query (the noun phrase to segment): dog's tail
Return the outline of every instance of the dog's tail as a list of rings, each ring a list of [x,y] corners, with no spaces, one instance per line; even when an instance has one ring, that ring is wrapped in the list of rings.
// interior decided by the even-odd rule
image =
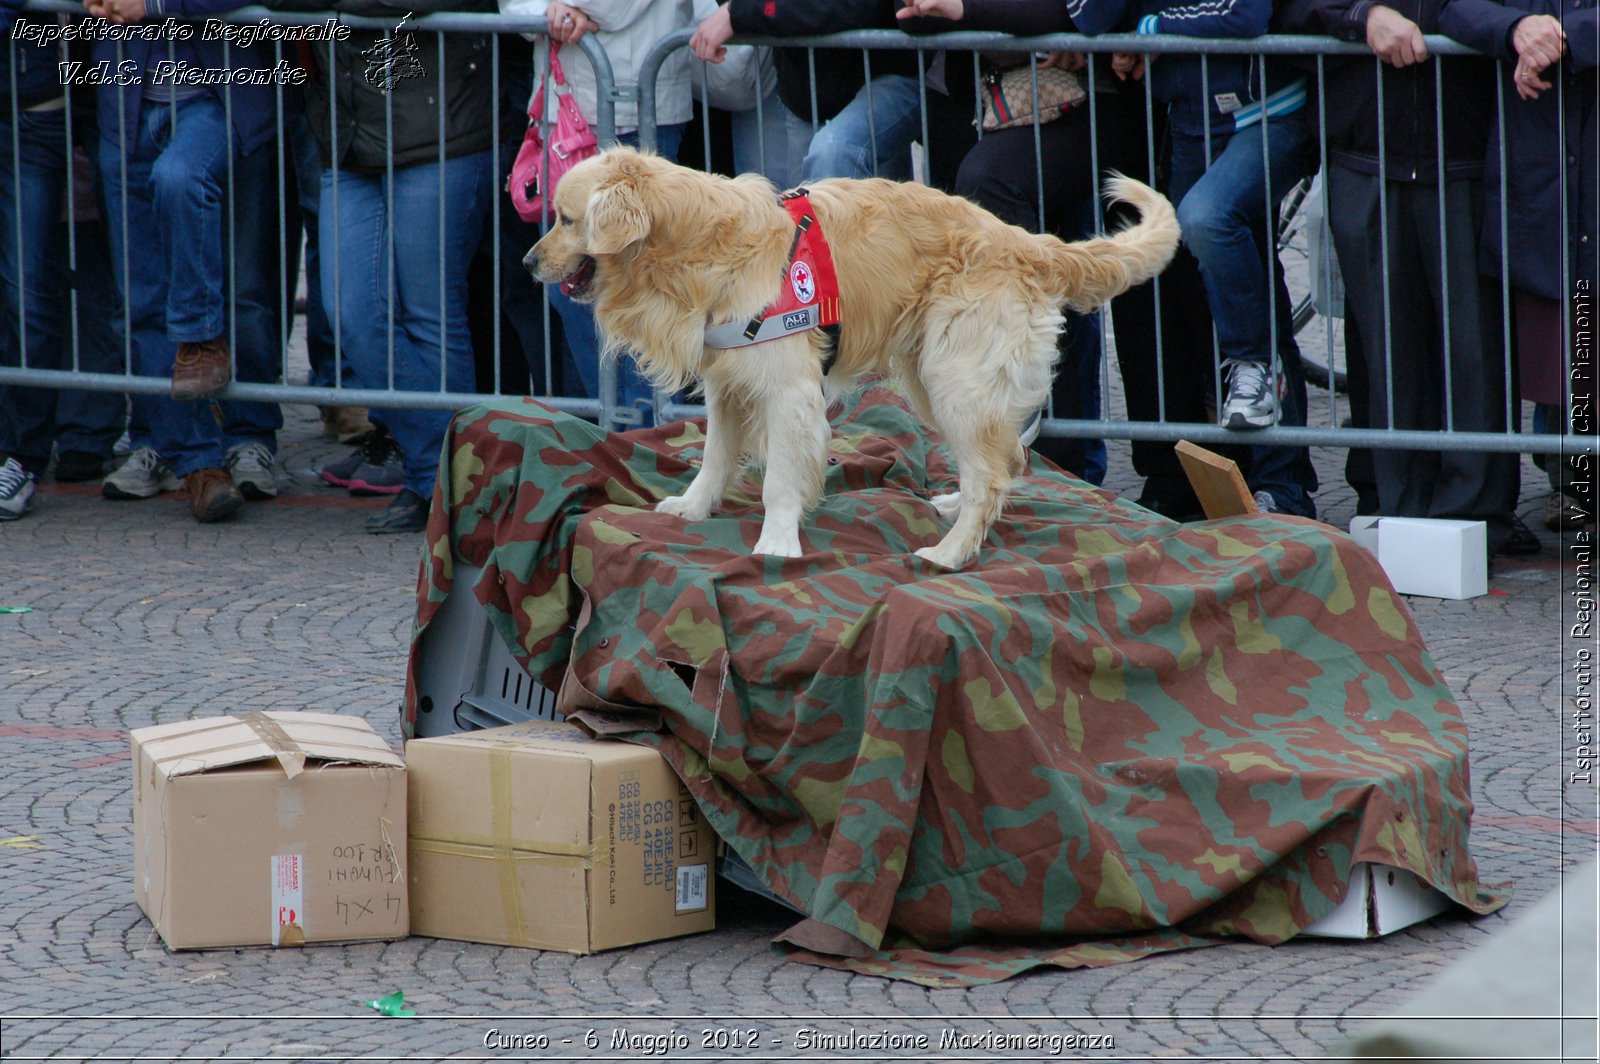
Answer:
[[[1105,193],[1109,200],[1129,203],[1139,209],[1139,220],[1111,235],[1069,243],[1042,237],[1050,251],[1053,287],[1073,311],[1086,314],[1110,299],[1158,275],[1175,256],[1181,235],[1176,213],[1168,200],[1156,190],[1132,178],[1114,173],[1106,182]]]

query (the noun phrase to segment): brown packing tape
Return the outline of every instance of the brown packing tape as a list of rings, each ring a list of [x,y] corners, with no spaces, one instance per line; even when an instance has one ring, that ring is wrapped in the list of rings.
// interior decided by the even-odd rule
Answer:
[[[511,750],[505,747],[495,747],[490,750],[491,826],[493,852],[498,862],[501,900],[508,937],[513,945],[524,947],[528,945],[521,908],[515,865],[512,860],[511,787]]]
[[[293,779],[303,770],[307,754],[279,723],[257,710],[238,715],[237,719],[250,728],[273,753],[283,768],[288,778]]]
[[[554,851],[519,849],[511,850],[508,858],[502,850],[491,843],[450,838],[427,838],[412,836],[407,844],[410,853],[426,853],[475,859],[508,860],[514,862],[544,862],[559,865],[568,865],[586,871],[605,866],[606,862],[603,856],[598,859],[586,853],[570,853]]]

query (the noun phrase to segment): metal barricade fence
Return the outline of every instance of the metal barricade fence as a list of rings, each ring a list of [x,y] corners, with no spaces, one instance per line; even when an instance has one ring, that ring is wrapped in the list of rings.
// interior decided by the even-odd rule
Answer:
[[[1043,424],[1043,435],[1062,438],[1170,441],[1184,438],[1206,443],[1238,443],[1546,453],[1595,452],[1594,436],[1581,432],[1516,434],[1520,417],[1510,398],[1512,373],[1510,334],[1507,325],[1502,360],[1507,399],[1502,431],[1461,431],[1455,427],[1454,412],[1447,407],[1444,431],[1341,427],[1336,392],[1331,386],[1317,416],[1303,426],[1281,425],[1244,434],[1210,423],[1169,418],[1161,302],[1156,300],[1156,419],[1145,421],[1118,420],[1107,416],[1072,419],[1051,416]],[[859,48],[869,82],[875,52],[915,52],[920,61],[941,50],[948,54],[971,53],[975,69],[979,50],[1037,53],[1043,51],[1166,53],[1241,54],[1264,57],[1260,72],[1264,89],[1267,64],[1295,57],[1313,66],[1317,90],[1326,85],[1326,62],[1330,57],[1361,56],[1372,65],[1375,78],[1381,67],[1365,46],[1312,37],[1274,36],[1242,40],[1206,40],[1138,35],[1011,37],[1005,34],[958,32],[920,38],[884,29],[810,38],[773,39],[737,38],[734,43],[783,48]],[[492,387],[485,389],[477,379],[464,388],[446,379],[437,390],[415,391],[394,388],[393,319],[390,324],[390,362],[387,388],[317,387],[291,383],[286,344],[279,343],[277,382],[234,380],[222,397],[278,403],[343,404],[399,408],[453,409],[506,392],[500,369],[501,321],[494,313]],[[15,329],[19,348],[0,360],[0,386],[65,387],[139,394],[162,394],[169,388],[168,380],[135,375],[125,314],[121,373],[85,370],[79,358],[80,324],[97,309],[83,306],[76,285],[76,262],[68,260],[70,366],[44,367],[28,357],[25,327]],[[615,138],[614,104],[632,90],[638,93],[641,142],[648,148],[655,143],[657,106],[656,76],[670,56],[686,45],[692,31],[684,30],[660,40],[645,61],[639,87],[616,85],[607,56],[591,35],[578,45],[596,72],[600,140],[606,144]],[[436,59],[442,67],[446,33],[492,34],[494,127],[499,130],[503,113],[500,34],[538,33],[544,21],[475,14],[436,14],[407,21],[407,29],[424,32],[438,31]],[[545,399],[566,410],[617,425],[615,364],[604,365],[599,398],[555,394],[548,384],[555,375],[548,297],[543,309]],[[339,26],[383,31],[392,43],[396,22],[326,13],[298,16],[251,8],[238,9],[220,18],[234,24],[318,25],[335,17]],[[511,207],[500,191],[508,160],[496,135],[493,148],[495,183],[489,239],[498,240],[501,217]],[[1334,376],[1343,343],[1336,317],[1322,314],[1311,325],[1324,333],[1324,355],[1330,379]],[[1143,98],[1148,173],[1155,174],[1157,146],[1149,133],[1156,125],[1156,105],[1145,79]],[[17,171],[21,165],[18,98],[11,92],[11,139],[0,148],[6,153],[5,165]],[[292,279],[280,278],[275,308],[280,341],[291,326]],[[23,15],[83,14],[79,5],[55,0],[29,0]],[[529,284],[525,274],[504,278],[499,256],[493,255],[492,304],[498,308],[506,284]],[[278,85],[274,135],[280,160],[287,151],[283,84]],[[72,177],[74,86],[66,86],[67,156],[64,169],[69,181]],[[1448,57],[1476,54],[1445,38],[1431,36],[1425,39],[1431,55]],[[1035,124],[1035,183],[1039,197],[1039,229],[1043,228],[1046,183]],[[1098,373],[1101,396],[1110,396],[1111,370],[1102,327]],[[1100,119],[1096,67],[1092,63],[1087,70],[1091,130]],[[697,412],[701,408],[658,396],[659,414],[665,419]],[[930,132],[927,85],[919,81],[921,144],[927,146]],[[285,234],[280,225],[278,253],[283,259],[299,255],[299,234]],[[272,191],[280,218],[284,212],[286,192],[281,164]],[[1193,385],[1221,395],[1219,360],[1212,358],[1212,380]],[[337,383],[344,361],[338,325],[333,329]],[[75,254],[74,211],[67,209],[68,255]],[[14,32],[7,41],[14,87],[18,41]],[[20,215],[15,220],[15,253],[19,266],[22,258]],[[282,41],[273,42],[275,63],[291,60]],[[1586,369],[1572,364],[1573,344],[1567,344],[1570,401],[1572,374]],[[1325,139],[1320,136],[1319,171],[1328,172]],[[231,226],[236,190],[230,180],[226,191]],[[1506,100],[1502,87],[1495,119],[1504,125]],[[1104,222],[1103,205],[1096,199],[1093,212],[1096,229]],[[1319,134],[1326,128],[1325,102],[1316,114]],[[1460,234],[1446,233],[1441,212],[1440,241],[1463,238]],[[334,94],[330,93],[330,127],[337,128]],[[229,332],[236,328],[237,306],[229,305]],[[124,272],[133,267],[133,254],[148,254],[150,249],[132,249]],[[1442,92],[1436,105],[1435,123],[1443,122]],[[1274,329],[1279,313],[1275,301],[1268,299]],[[1326,183],[1320,192],[1324,218],[1328,212]],[[525,99],[529,85],[517,86],[514,98]],[[1501,288],[1502,305],[1509,305],[1509,285]],[[1268,256],[1269,271],[1278,269],[1278,256]],[[1392,373],[1392,350],[1381,372]],[[756,113],[774,102],[756,99]],[[1407,309],[1385,307],[1386,325],[1391,314]],[[1102,170],[1098,156],[1091,165],[1094,174]],[[442,130],[444,101],[441,91],[439,121]],[[335,62],[331,42],[326,52],[330,64]],[[1333,259],[1323,244],[1324,266]],[[1092,151],[1098,151],[1098,137],[1091,134]],[[444,268],[441,257],[439,272],[442,293]],[[817,117],[813,84],[813,127]],[[394,226],[388,226],[392,248]],[[387,163],[392,178],[393,157]],[[1442,64],[1434,63],[1437,78]]]
[[[1502,431],[1467,431],[1456,426],[1449,358],[1444,361],[1445,422],[1440,431],[1342,426],[1336,384],[1344,376],[1335,363],[1343,358],[1342,314],[1331,312],[1328,274],[1338,270],[1325,229],[1329,210],[1326,180],[1314,184],[1318,199],[1316,215],[1324,231],[1311,234],[1299,218],[1300,241],[1309,236],[1315,247],[1299,249],[1321,290],[1303,289],[1293,309],[1292,329],[1321,328],[1325,362],[1319,367],[1326,380],[1326,407],[1305,426],[1277,425],[1244,433],[1216,424],[1173,420],[1167,416],[1161,299],[1156,297],[1156,379],[1158,419],[1151,421],[1046,417],[1039,434],[1050,437],[1170,442],[1185,439],[1211,444],[1324,445],[1353,448],[1379,447],[1400,450],[1471,451],[1566,454],[1598,451],[1591,408],[1581,394],[1574,408],[1572,382],[1587,379],[1592,396],[1593,366],[1574,365],[1574,351],[1592,350],[1592,332],[1587,349],[1566,333],[1567,407],[1575,412],[1563,432],[1519,433],[1522,416],[1513,402],[1508,280],[1499,284],[1505,335],[1501,361],[1506,397]],[[1268,63],[1294,59],[1311,68],[1315,86],[1319,178],[1328,172],[1326,94],[1327,60],[1338,57],[1360,57],[1371,66],[1381,99],[1381,63],[1364,44],[1303,35],[1273,35],[1244,39],[1204,39],[1172,35],[1110,34],[1092,37],[1069,33],[1023,38],[998,33],[962,31],[916,36],[890,30],[864,30],[813,37],[735,37],[730,43],[761,47],[806,49],[815,71],[814,52],[821,48],[849,48],[861,51],[865,82],[873,82],[872,55],[882,52],[915,52],[921,71],[934,53],[970,53],[976,75],[979,53],[1011,52],[1030,55],[1036,101],[1038,57],[1047,52],[1163,54],[1200,54],[1204,70],[1211,55],[1248,55],[1263,58],[1258,70],[1264,99]],[[642,137],[648,146],[654,123],[654,74],[672,53],[688,44],[693,31],[685,30],[662,39],[646,61],[640,76]],[[1442,63],[1453,57],[1474,57],[1480,54],[1444,36],[1426,35],[1426,42],[1437,84],[1442,87]],[[1156,173],[1158,147],[1149,132],[1157,123],[1149,79],[1143,79],[1148,172]],[[1045,183],[1037,117],[1033,123],[1039,231],[1045,231]],[[1280,234],[1293,228],[1294,215],[1308,208],[1304,185],[1293,193],[1285,218],[1274,215],[1271,228]],[[926,151],[930,139],[928,88],[925,78],[920,85],[920,147]],[[1098,121],[1097,70],[1092,62],[1086,69],[1091,130]],[[1219,352],[1213,334],[1212,378],[1208,383],[1219,407],[1222,384]],[[1110,395],[1110,365],[1101,328],[1100,396]],[[672,403],[663,396],[663,412],[667,418],[701,412],[701,407]],[[1479,241],[1478,233],[1446,233],[1441,206],[1439,240]],[[1497,77],[1496,121],[1504,128],[1507,92]],[[1442,128],[1445,103],[1442,88],[1435,93],[1434,129]],[[1392,377],[1395,352],[1388,348],[1383,367],[1370,370]],[[1411,308],[1392,308],[1384,298],[1386,349],[1391,315]],[[1278,308],[1270,296],[1267,300],[1273,335],[1277,334]],[[811,130],[818,129],[816,88],[813,76]],[[1104,205],[1095,198],[1095,231],[1101,231]],[[1269,277],[1280,267],[1277,255],[1267,256]],[[1393,388],[1385,423],[1394,423]],[[1504,138],[1498,166],[1503,176],[1506,166]],[[1444,167],[1442,135],[1438,141],[1440,170]],[[1387,262],[1389,233],[1381,234]],[[979,111],[976,80],[972,114]],[[1090,143],[1096,150],[1100,139],[1091,132]],[[1091,169],[1100,174],[1103,168],[1096,158]],[[1386,156],[1380,143],[1380,174]],[[1570,222],[1563,209],[1563,229]],[[757,109],[772,104],[758,100]],[[1152,282],[1159,292],[1161,277]]]
[[[66,357],[48,360],[28,351],[29,328],[19,319],[0,349],[0,387],[67,388],[138,395],[167,393],[169,379],[137,375],[127,307],[84,306],[78,287],[79,215],[85,213],[82,203],[66,211],[65,318],[61,326]],[[395,387],[393,275],[390,279],[387,387],[347,387],[345,337],[336,320],[332,320],[332,386],[293,383],[288,356],[296,279],[281,271],[270,297],[277,351],[265,373],[237,373],[219,398],[229,400],[402,408],[455,409],[504,394],[527,394],[531,381],[502,381],[499,356],[503,325],[498,311],[492,314],[492,380],[450,381],[441,370],[438,388],[411,391]],[[409,56],[419,64],[439,63],[441,85],[437,100],[439,129],[445,127],[444,49],[446,34],[486,34],[490,40],[493,197],[488,210],[486,249],[493,259],[491,304],[498,309],[507,284],[533,285],[521,268],[507,278],[494,244],[512,207],[502,190],[515,147],[507,148],[500,133],[507,121],[523,124],[532,84],[502,85],[501,35],[543,33],[544,20],[461,13],[400,20],[407,31],[434,35],[435,52]],[[237,152],[230,150],[222,213],[226,221],[225,247],[236,247],[241,195],[266,200],[256,208],[278,219],[276,246],[256,250],[281,262],[299,262],[302,234],[285,230],[289,160],[293,151],[285,87],[300,84],[277,75],[271,141],[277,171],[267,187],[240,188],[234,172]],[[96,131],[79,129],[79,104],[95,93],[94,77],[117,76],[123,67],[120,44],[115,67],[97,74],[87,62],[70,74],[61,69],[66,154],[58,170],[69,185],[95,166],[82,149],[95,152]],[[397,21],[326,13],[299,15],[246,6],[206,20],[248,31],[259,26],[336,26],[349,30],[376,30],[384,34],[389,62],[395,60]],[[617,93],[608,56],[591,36],[576,45],[593,68],[597,91],[595,131],[602,145],[614,142]],[[0,116],[9,128],[0,156],[15,189],[21,177],[24,146],[21,128],[22,109],[16,91],[20,33],[14,30],[5,42],[11,86],[8,114]],[[101,316],[120,320],[118,366],[93,370],[83,366],[81,337],[87,320]],[[21,197],[13,195],[6,224],[12,235],[5,252],[18,272],[8,312],[24,318],[39,302],[19,294],[41,280],[21,275],[25,269]],[[105,224],[123,226],[121,274],[129,278],[148,268],[157,249],[128,244],[126,208],[101,195],[97,203]],[[558,394],[547,386],[540,398],[576,414],[613,420],[614,399]],[[239,253],[226,255],[226,331],[236,362],[240,303],[236,284]],[[84,16],[82,6],[60,0],[30,0],[18,17],[54,23],[56,15]],[[557,375],[547,299],[543,301],[543,366],[527,366],[530,375],[549,382]],[[274,72],[298,65],[297,44],[279,39],[255,45],[270,48]],[[396,226],[421,225],[425,220],[396,217],[392,198],[386,204],[387,255],[393,261]],[[309,44],[328,67],[327,80],[336,86],[341,73],[333,42]],[[333,263],[335,294],[328,316],[339,316],[337,242],[321,250],[324,263]],[[225,82],[220,90],[232,148],[233,87]],[[338,153],[337,92],[328,92],[333,153]],[[601,396],[615,396],[615,366],[601,367]],[[330,206],[334,233],[339,231],[341,207],[335,182]],[[392,189],[395,162],[390,154],[384,176]],[[439,226],[443,226],[444,175],[441,169]],[[124,117],[119,136],[138,136]],[[445,281],[442,253],[439,269],[441,300]],[[438,159],[445,159],[444,136],[440,134]],[[100,34],[119,35],[125,31],[102,27]],[[60,41],[60,59],[67,61],[66,41]],[[393,129],[392,102],[385,123]],[[230,54],[232,42],[224,41],[224,54]],[[168,48],[177,39],[168,31]]]

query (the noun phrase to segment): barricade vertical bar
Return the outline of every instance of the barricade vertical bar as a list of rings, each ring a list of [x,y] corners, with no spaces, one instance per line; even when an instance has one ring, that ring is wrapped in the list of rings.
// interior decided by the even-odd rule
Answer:
[[[1506,91],[1504,81],[1496,70],[1496,117],[1500,149],[1496,162],[1501,190],[1498,218],[1501,253],[1501,277],[1500,294],[1502,314],[1501,330],[1503,347],[1506,353],[1506,361],[1509,366],[1512,351],[1511,278],[1509,259],[1509,196],[1504,193],[1507,187],[1506,116]],[[1508,403],[1512,392],[1508,387],[1507,395]],[[1507,421],[1508,427],[1514,423]]]
[[[1433,60],[1435,87],[1435,131],[1438,198],[1438,222],[1442,296],[1441,311],[1442,323],[1444,407],[1444,431],[1453,431],[1455,426],[1454,409],[1450,300],[1452,287],[1448,273],[1449,264],[1447,221],[1448,193],[1448,177],[1445,167],[1443,117],[1443,65],[1446,57],[1436,56]],[[1464,281],[1467,285],[1477,284],[1475,274]],[[1511,425],[1508,408],[1507,427]],[[1511,392],[1506,392],[1508,404]]]
[[[1212,140],[1213,134],[1210,102],[1212,98],[1209,86],[1209,55],[1201,53],[1202,115],[1205,173],[1209,173],[1213,164],[1212,153]],[[1220,340],[1213,315],[1211,323],[1213,385],[1217,411],[1220,419],[1226,391],[1226,382],[1222,374]],[[1147,61],[1145,75],[1147,81],[1152,76]],[[1162,420],[1167,420],[1164,404],[1162,410]],[[1174,210],[1180,205],[1174,202]]]
[[[1167,419],[1164,361],[1165,356],[1164,345],[1163,312],[1161,293],[1161,279],[1159,274],[1152,280],[1155,311],[1155,370],[1158,405],[1158,422],[1165,423]],[[1147,63],[1142,78],[1145,102],[1147,172],[1153,185],[1157,180],[1156,146],[1154,142],[1154,109],[1152,87]]]
[[[1388,207],[1388,167],[1386,125],[1386,106],[1382,60],[1374,55],[1376,86],[1379,182],[1380,252],[1383,292],[1382,303],[1386,417],[1385,427],[1392,430],[1394,426],[1394,392],[1392,314],[1392,300],[1390,278],[1390,241]]]
[[[488,244],[490,252],[492,294],[495,311],[492,316],[492,336],[493,350],[491,354],[493,390],[497,395],[504,394],[501,368],[502,326],[499,309],[502,305],[502,257],[500,253],[502,197],[501,192],[501,135],[500,35],[496,33],[489,36],[491,68],[491,163],[492,171],[490,225]]]
[[[128,283],[130,264],[129,233],[130,227],[128,193],[129,185],[128,177],[127,144],[128,131],[126,98],[124,94],[117,93],[119,143],[123,149],[118,152],[120,191],[122,282],[119,288],[122,304],[124,323],[124,375],[131,378],[137,374],[133,352],[133,332],[131,324],[131,301],[128,294]],[[124,44],[120,40],[115,44],[119,70],[124,60]]]
[[[384,219],[384,239],[385,255],[383,270],[386,296],[385,301],[387,349],[387,390],[395,391],[395,357],[396,335],[395,310],[396,288],[396,262],[394,215],[395,185],[393,110],[393,92],[396,80],[396,71],[393,64],[397,40],[394,27],[385,27],[383,31],[385,44],[384,63],[378,76],[382,77],[385,112],[385,142],[392,147],[385,152]]]
[[[439,73],[439,86],[437,94],[437,117],[439,169],[438,178],[438,230],[439,236],[438,287],[440,315],[439,384],[438,390],[443,393],[448,391],[448,337],[449,321],[444,257],[448,239],[446,216],[447,189],[446,174],[448,163],[446,157],[445,104],[448,89],[445,44],[446,34],[436,33],[436,55]]]
[[[1330,275],[1332,262],[1337,260],[1337,251],[1332,247],[1331,228],[1328,221],[1331,217],[1327,141],[1326,88],[1325,56],[1317,55],[1316,61],[1318,116],[1319,172],[1321,176],[1319,193],[1322,204],[1321,223],[1327,231],[1320,241],[1323,263],[1321,276],[1325,278]],[[1335,350],[1333,314],[1323,314],[1325,348],[1328,371],[1328,420],[1330,425],[1338,426]],[[1346,352],[1347,380],[1350,354]],[[1330,291],[1328,310],[1332,311]],[[1355,400],[1353,394],[1350,398],[1353,407]],[[1348,345],[1348,326],[1345,339]]]
[[[331,312],[334,350],[334,376],[333,386],[336,391],[343,388],[344,376],[342,315],[342,288],[340,242],[336,235],[342,231],[340,208],[340,155],[338,147],[338,129],[336,107],[338,79],[336,42],[331,35],[328,44],[328,94],[330,165],[323,175],[323,180],[330,191],[331,224],[325,227],[321,221],[323,214],[319,209],[319,257],[331,250],[333,270],[333,306],[326,309]],[[335,234],[331,249],[321,248],[322,233]]]
[[[1091,174],[1091,197],[1094,231],[1097,235],[1105,231],[1104,201],[1101,192],[1101,166],[1098,140],[1099,126],[1096,64],[1094,54],[1089,54],[1086,64],[1086,82],[1088,97],[1090,136]],[[1099,421],[1110,421],[1109,399],[1111,392],[1107,335],[1110,322],[1110,300],[1097,308],[1101,408],[1099,412]]]
[[[1262,104],[1262,157],[1265,179],[1264,184],[1266,235],[1265,243],[1268,317],[1269,321],[1269,350],[1268,363],[1271,385],[1276,393],[1279,375],[1283,372],[1278,344],[1279,315],[1276,296],[1278,280],[1277,272],[1279,264],[1277,247],[1278,223],[1274,190],[1273,172],[1270,152],[1271,122],[1269,85],[1267,75],[1268,57],[1263,55],[1260,62],[1260,88]],[[1219,415],[1222,400],[1219,392]]]
[[[279,295],[277,314],[279,326],[279,380],[289,381],[288,351],[292,324],[292,292],[289,287],[298,283],[289,276],[289,239],[285,222],[288,217],[286,187],[287,181],[286,170],[291,162],[285,134],[284,88],[281,77],[274,76],[276,152],[276,175],[278,218],[278,252],[277,287]],[[283,60],[282,40],[274,43],[274,70],[278,71]],[[301,252],[300,231],[297,229],[294,261],[298,264]]]
[[[72,92],[73,86],[69,79],[64,86],[64,113],[66,180],[68,192],[66,219],[68,246],[68,272],[75,282],[68,288],[67,325],[71,348],[71,370],[75,373],[82,372],[80,347],[78,285],[76,281],[77,263],[77,222],[72,191],[75,187],[75,143]],[[100,183],[91,162],[89,173],[97,187]],[[19,332],[25,324],[25,317],[19,316]],[[64,41],[61,54],[66,55]]]
[[[237,230],[235,214],[237,173],[235,156],[237,147],[232,119],[232,85],[230,81],[223,86],[224,132],[226,151],[226,175],[227,191],[225,197],[227,223],[226,227],[227,241],[226,271],[228,280],[227,319],[226,329],[229,341],[230,385],[238,380],[237,289]],[[225,67],[231,69],[231,41],[223,40],[223,60]],[[175,43],[168,46],[175,50]]]
[[[1038,231],[1043,234],[1046,230],[1046,218],[1042,156],[1042,141],[1037,54],[1029,53],[1030,78],[1032,97],[1032,128],[1033,134],[1036,202],[1038,225]]]
[[[21,131],[21,109],[17,80],[17,51],[14,37],[7,38],[9,72],[12,173],[11,179],[18,286],[16,294],[19,344],[19,365],[24,369],[28,369],[27,332],[25,325],[27,318],[27,284],[25,252],[23,241],[22,170],[20,145]]]
[[[1569,241],[1571,219],[1569,207],[1569,169],[1565,164],[1569,152],[1565,98],[1566,70],[1556,67],[1551,76],[1556,94],[1558,143],[1557,159],[1559,170],[1558,189],[1560,197],[1560,233],[1564,239],[1560,248],[1561,304],[1564,308],[1561,316],[1562,364],[1565,370],[1563,386],[1562,435],[1566,436],[1573,431],[1574,391],[1572,373],[1573,350],[1572,337],[1572,312],[1565,309],[1574,294],[1570,261],[1575,251]],[[1565,481],[1564,472],[1557,476],[1558,492]],[[1555,459],[1564,465],[1565,447]],[[1504,182],[1502,182],[1502,201],[1508,199]],[[1508,358],[1508,401],[1511,394],[1509,385],[1510,367]],[[1591,493],[1590,510],[1592,516],[1594,497]],[[1505,142],[1502,136],[1501,151],[1505,154]],[[1589,377],[1593,391],[1593,373]],[[1576,248],[1583,247],[1580,239]]]
[[[871,147],[871,176],[879,176],[878,167],[879,146],[876,125],[876,116],[873,104],[873,77],[869,50],[862,47],[862,53],[864,76],[864,88],[866,93],[869,143]]]

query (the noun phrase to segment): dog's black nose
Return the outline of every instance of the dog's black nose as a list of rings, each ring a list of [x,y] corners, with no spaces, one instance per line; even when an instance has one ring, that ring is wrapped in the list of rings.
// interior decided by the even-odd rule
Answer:
[[[525,269],[531,274],[536,274],[539,263],[539,259],[536,247],[530,249],[525,256],[522,263]]]

